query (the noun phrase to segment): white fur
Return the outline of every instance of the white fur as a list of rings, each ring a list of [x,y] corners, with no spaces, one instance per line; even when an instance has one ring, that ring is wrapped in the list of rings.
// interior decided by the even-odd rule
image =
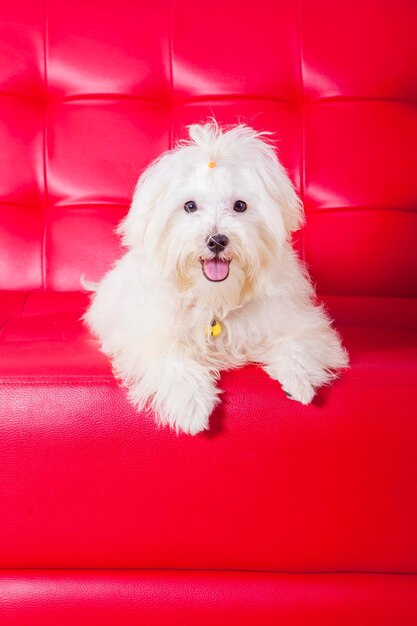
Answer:
[[[347,366],[347,355],[323,308],[315,304],[312,285],[290,243],[290,236],[303,222],[302,206],[286,173],[264,135],[242,124],[224,131],[213,120],[205,125],[194,125],[189,128],[190,139],[158,158],[139,178],[130,211],[118,229],[128,250],[99,284],[84,320],[99,339],[103,350],[112,360],[115,373],[128,388],[129,398],[138,409],[152,409],[158,421],[180,431],[195,434],[207,428],[210,415],[220,398],[216,382],[220,370],[237,367],[249,362],[260,363],[271,377],[279,381],[288,395],[304,404],[310,403],[317,388],[334,378],[338,369]],[[229,276],[224,282],[210,282],[203,275],[200,259],[213,257],[205,244],[207,236],[218,232],[228,236],[230,243],[223,255],[232,258]],[[212,319],[220,321],[223,331],[217,338],[208,337],[204,331]],[[236,213],[232,207],[237,200],[245,201],[248,207],[245,213]],[[198,210],[187,214],[183,204],[190,200],[197,202]],[[216,162],[216,168],[208,168],[208,161]]]

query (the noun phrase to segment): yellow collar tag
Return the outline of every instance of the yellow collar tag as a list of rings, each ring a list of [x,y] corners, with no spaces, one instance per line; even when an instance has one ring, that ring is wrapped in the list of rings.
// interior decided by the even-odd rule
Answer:
[[[216,337],[220,335],[222,331],[222,327],[220,323],[217,320],[213,319],[210,324],[206,328],[206,335],[210,337]]]

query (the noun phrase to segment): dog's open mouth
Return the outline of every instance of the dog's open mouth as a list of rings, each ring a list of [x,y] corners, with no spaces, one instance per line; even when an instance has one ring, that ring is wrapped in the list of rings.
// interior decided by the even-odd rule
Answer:
[[[223,281],[228,277],[229,273],[230,260],[222,259],[218,257],[215,257],[211,259],[200,259],[202,266],[203,273],[206,279],[213,282],[219,282]]]

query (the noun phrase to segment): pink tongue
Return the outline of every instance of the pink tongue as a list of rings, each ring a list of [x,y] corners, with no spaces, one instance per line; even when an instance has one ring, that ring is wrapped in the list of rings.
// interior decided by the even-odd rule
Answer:
[[[217,258],[214,258],[209,260],[204,260],[203,265],[204,273],[206,277],[210,280],[215,281],[221,281],[225,279],[228,275],[229,271],[229,262],[221,260]]]

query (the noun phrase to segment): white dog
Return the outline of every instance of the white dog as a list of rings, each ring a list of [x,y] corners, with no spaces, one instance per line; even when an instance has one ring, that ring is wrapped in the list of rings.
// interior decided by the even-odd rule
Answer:
[[[180,142],[176,148],[160,156],[140,177],[129,213],[118,228],[128,251],[98,285],[84,320],[101,342],[102,350],[111,358],[116,376],[127,386],[130,400],[139,409],[152,409],[158,421],[180,431],[195,434],[207,428],[210,415],[219,400],[219,390],[216,385],[220,370],[237,367],[249,362],[260,364],[272,378],[277,380],[291,399],[307,404],[312,401],[316,388],[335,378],[337,369],[347,366],[347,354],[322,307],[315,304],[313,287],[290,242],[290,236],[303,222],[302,206],[285,171],[264,134],[241,124],[224,132],[213,119],[209,124],[189,126],[190,141]]]

